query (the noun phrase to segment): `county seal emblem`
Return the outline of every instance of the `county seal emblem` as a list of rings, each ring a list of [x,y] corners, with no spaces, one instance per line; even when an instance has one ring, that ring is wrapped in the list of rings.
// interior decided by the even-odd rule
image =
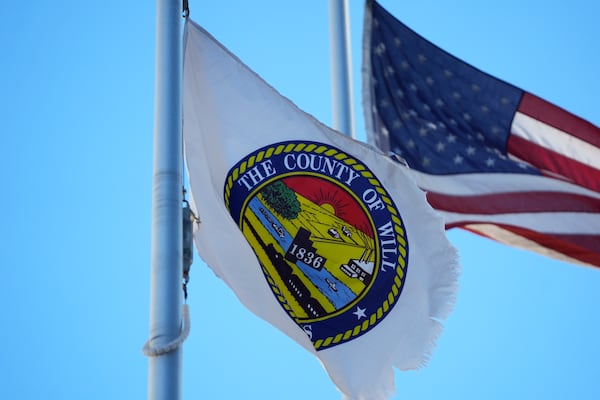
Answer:
[[[374,174],[361,161],[330,145],[313,142],[291,141],[273,144],[259,149],[239,161],[229,172],[224,186],[224,201],[230,213],[254,251],[273,294],[287,313],[307,334],[316,350],[322,350],[351,340],[367,332],[374,327],[390,312],[401,294],[407,272],[408,258],[407,236],[400,214],[390,196]]]

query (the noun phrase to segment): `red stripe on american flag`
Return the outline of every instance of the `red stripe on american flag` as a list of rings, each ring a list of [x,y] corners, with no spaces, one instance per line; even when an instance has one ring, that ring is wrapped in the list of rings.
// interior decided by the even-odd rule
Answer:
[[[466,196],[447,195],[433,192],[427,192],[427,199],[431,206],[439,210],[456,213],[490,215],[508,213],[560,212],[577,212],[600,213],[600,199],[593,198],[582,195],[559,192],[526,192],[506,193]]]
[[[507,149],[508,153],[535,166],[540,169],[554,173],[564,177],[568,180],[595,191],[600,192],[600,171],[594,168],[575,160],[553,151],[537,145],[522,138],[514,135],[510,135],[508,141]]]
[[[545,248],[553,250],[570,258],[578,260],[584,263],[600,267],[600,236],[596,235],[580,235],[574,234],[570,235],[564,234],[547,234],[533,231],[518,227],[497,224],[501,228],[536,243]],[[461,226],[461,228],[485,237],[495,240],[495,238],[478,231]],[[462,223],[459,225],[467,225],[470,223]],[[460,226],[455,223],[454,226]],[[478,224],[473,222],[470,224]]]
[[[600,148],[600,128],[589,122],[570,113],[565,110],[530,93],[524,93],[519,106],[518,111],[529,116],[545,123],[571,135],[596,146]]]

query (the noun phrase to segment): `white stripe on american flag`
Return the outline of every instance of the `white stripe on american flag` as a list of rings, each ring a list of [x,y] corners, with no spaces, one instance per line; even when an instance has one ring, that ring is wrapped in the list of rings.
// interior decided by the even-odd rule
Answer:
[[[430,175],[411,169],[411,173],[420,187],[425,190],[450,195],[460,196],[493,194],[497,193],[549,191],[581,195],[600,200],[600,193],[563,181],[543,176],[508,173],[480,173],[449,175]]]
[[[511,133],[542,147],[556,152],[592,167],[600,170],[600,151],[597,147],[567,133],[561,130],[548,125],[543,122],[519,112],[516,112],[511,129]]]
[[[540,254],[563,261],[575,264],[589,267],[590,265],[568,256],[562,253],[541,245],[527,238],[520,235],[517,235],[496,225],[486,224],[479,224],[475,225],[465,225],[464,228],[474,233],[476,233],[494,240],[500,243],[529,251],[534,251]]]
[[[549,234],[571,234],[594,235],[600,235],[600,214],[596,213],[560,212],[546,212],[524,213],[502,214],[478,214],[455,213],[438,210],[443,217],[446,224],[452,225],[458,222],[471,221],[483,222],[503,225],[518,226],[539,232]]]
[[[564,132],[568,132],[573,136],[585,141],[600,148],[600,131],[597,126],[553,104],[530,93],[524,92],[518,111],[524,114],[539,120]]]
[[[509,245],[533,251],[566,261],[586,264],[600,266],[600,193],[563,181],[543,176],[508,173],[463,174],[436,176],[410,170],[419,186],[427,192],[427,197],[432,205],[443,217],[447,227],[460,227]]]
[[[517,113],[531,118],[527,124],[519,124],[525,120],[520,116],[514,117],[520,122],[511,126],[511,133],[507,142],[507,149],[509,156],[523,160],[539,169],[543,174],[569,181],[600,193],[600,169],[599,165],[600,153],[600,130],[597,126],[581,118],[576,116],[557,106],[525,91],[521,100]],[[545,135],[557,140],[557,145],[552,144]]]

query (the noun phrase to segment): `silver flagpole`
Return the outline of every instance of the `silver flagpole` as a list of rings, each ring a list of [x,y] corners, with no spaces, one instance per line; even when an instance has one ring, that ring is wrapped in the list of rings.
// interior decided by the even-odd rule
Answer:
[[[150,343],[159,347],[177,338],[180,333],[182,314],[182,178],[181,95],[182,45],[181,40],[182,0],[157,0],[155,80],[155,103],[153,179],[152,229],[150,313]],[[181,374],[182,352],[179,347],[165,354],[150,357],[148,375],[148,398],[152,400],[176,400],[181,398]]]
[[[332,75],[332,91],[334,122],[333,128],[351,137],[355,137],[354,130],[353,99],[352,89],[350,45],[348,4],[348,0],[330,0],[329,4],[330,18],[330,36]]]

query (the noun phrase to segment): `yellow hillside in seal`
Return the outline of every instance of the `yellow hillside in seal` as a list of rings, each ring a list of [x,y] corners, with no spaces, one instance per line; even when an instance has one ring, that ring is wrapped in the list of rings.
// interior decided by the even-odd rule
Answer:
[[[335,215],[330,208],[318,205],[296,193],[301,209],[296,218],[290,220],[279,216],[264,200],[260,194],[253,199],[260,202],[259,206],[247,207],[244,212],[243,232],[260,260],[264,272],[274,292],[286,310],[298,321],[314,320],[333,315],[348,307],[364,292],[373,278],[376,256],[372,237]]]

